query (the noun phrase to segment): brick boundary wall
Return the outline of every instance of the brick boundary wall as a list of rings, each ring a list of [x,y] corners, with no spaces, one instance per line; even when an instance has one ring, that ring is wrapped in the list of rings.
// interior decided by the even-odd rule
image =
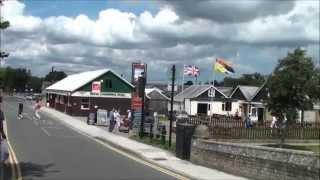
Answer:
[[[238,144],[216,142],[208,140],[194,139],[192,143],[191,160],[194,163],[237,175],[255,179],[266,179],[289,180],[319,180],[320,172],[320,156],[310,152],[304,152],[300,151],[257,146]]]

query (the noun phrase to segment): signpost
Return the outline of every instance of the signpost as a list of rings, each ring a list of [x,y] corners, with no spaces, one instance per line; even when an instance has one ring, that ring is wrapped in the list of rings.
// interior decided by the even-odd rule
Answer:
[[[134,92],[132,94],[131,108],[133,113],[133,131],[139,132],[140,137],[144,136],[143,135],[144,123],[144,92],[146,79],[147,69],[147,65],[143,63],[133,63],[132,66],[132,84],[136,87]]]

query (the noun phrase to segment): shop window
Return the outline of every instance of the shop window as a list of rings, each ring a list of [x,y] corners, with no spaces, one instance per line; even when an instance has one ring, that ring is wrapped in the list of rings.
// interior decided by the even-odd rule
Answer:
[[[90,109],[89,106],[89,98],[82,98],[81,101],[81,110],[89,110]]]
[[[110,79],[106,79],[105,81],[105,85],[106,89],[112,89],[112,80]]]

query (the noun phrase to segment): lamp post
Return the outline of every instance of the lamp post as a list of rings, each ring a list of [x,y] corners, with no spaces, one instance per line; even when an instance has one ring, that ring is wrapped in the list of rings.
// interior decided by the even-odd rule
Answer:
[[[176,69],[174,64],[172,67],[172,77],[171,92],[171,104],[170,102],[171,106],[170,117],[170,122],[169,137],[169,147],[171,147],[172,131],[173,115],[173,103],[174,97],[173,99],[174,93],[174,89],[175,79],[175,75]]]

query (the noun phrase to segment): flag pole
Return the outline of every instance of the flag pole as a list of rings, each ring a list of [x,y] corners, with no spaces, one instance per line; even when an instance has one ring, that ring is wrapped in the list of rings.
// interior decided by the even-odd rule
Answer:
[[[211,104],[210,113],[211,111],[210,115],[212,118],[213,113],[213,106],[214,102],[213,104],[215,93],[215,66],[216,60],[213,65],[213,69],[212,82],[213,87],[214,91],[213,97],[212,95],[211,98]]]
[[[184,73],[184,70],[185,70],[185,64],[183,65],[183,70],[182,73],[183,73],[183,76],[182,76],[182,90],[181,93],[183,93],[184,90],[184,82],[185,80],[184,80],[184,75],[185,73]],[[182,103],[183,103],[183,112],[185,108],[185,102],[184,102],[184,99]],[[181,111],[181,108],[180,108],[180,111]],[[181,106],[180,106],[181,107]]]

